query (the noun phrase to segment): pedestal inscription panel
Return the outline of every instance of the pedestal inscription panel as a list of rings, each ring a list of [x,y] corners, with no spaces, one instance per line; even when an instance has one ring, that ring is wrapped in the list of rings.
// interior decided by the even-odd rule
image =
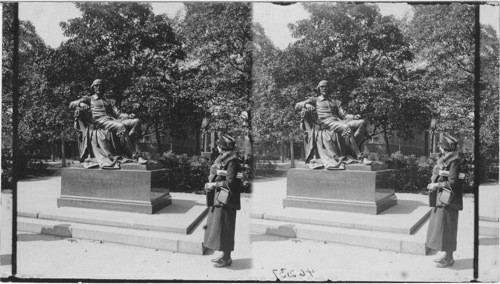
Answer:
[[[151,214],[169,205],[172,201],[168,189],[163,187],[165,183],[162,179],[166,170],[164,169],[147,170],[146,168],[142,169],[123,169],[117,170],[87,169],[76,167],[63,169],[61,181],[61,196],[57,202],[58,206],[79,207],[108,210],[112,210],[143,213]]]
[[[288,171],[287,180],[287,192],[286,197],[283,202],[284,207],[294,207],[342,211],[372,214],[377,214],[397,204],[397,200],[394,191],[393,171],[387,169],[371,171],[369,169],[337,171],[333,171],[302,169],[292,169]]]

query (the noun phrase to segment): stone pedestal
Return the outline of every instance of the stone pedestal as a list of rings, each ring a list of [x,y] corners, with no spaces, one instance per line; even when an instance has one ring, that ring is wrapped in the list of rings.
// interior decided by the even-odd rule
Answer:
[[[389,170],[383,165],[375,165],[371,166],[361,165],[348,165],[346,170],[331,171],[323,170],[297,169],[289,169],[287,177],[287,193],[283,203],[283,207],[291,207],[306,208],[372,214],[377,214],[397,204],[397,199],[394,192],[394,187],[393,170]]]
[[[155,165],[124,164],[121,169],[116,170],[90,169],[85,169],[77,165],[70,168],[63,169],[61,181],[61,196],[57,201],[57,206],[78,207],[96,209],[122,211],[152,214],[172,203],[171,196],[162,179],[166,169],[158,169]]]

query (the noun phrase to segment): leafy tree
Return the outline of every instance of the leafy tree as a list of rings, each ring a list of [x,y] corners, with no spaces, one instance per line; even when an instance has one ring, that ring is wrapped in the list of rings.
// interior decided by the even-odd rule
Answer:
[[[12,103],[12,93],[13,63],[13,37],[14,33],[13,28],[13,4],[6,3],[3,7],[2,32],[2,115],[3,119],[2,128],[2,135],[12,135],[12,124],[10,120],[10,116]]]
[[[276,67],[272,72],[277,91],[273,97],[276,106],[270,111],[273,123],[276,121],[283,122],[272,129],[277,133],[286,133],[298,139],[299,116],[293,109],[293,104],[312,95],[312,90],[320,80],[327,79],[333,83],[334,96],[341,100],[351,113],[361,114],[373,128],[366,138],[383,133],[387,139],[390,134],[397,132],[400,137],[407,138],[412,137],[413,133],[425,127],[426,120],[416,120],[415,116],[426,114],[425,102],[417,95],[408,91],[406,83],[409,79],[407,67],[413,56],[393,17],[385,17],[381,15],[376,5],[369,4],[323,3],[303,3],[304,7],[310,14],[310,18],[288,25],[297,41],[278,55]]]
[[[37,34],[33,25],[28,21],[20,21],[19,32],[19,37],[20,41],[19,48],[19,76],[18,81],[20,88],[19,111],[20,115],[19,120],[19,147],[22,153],[29,155],[36,154],[46,143],[50,141],[50,131],[51,127],[43,123],[50,115],[42,103],[50,92],[47,86],[47,81],[43,73],[45,66],[45,56],[50,49]],[[12,15],[12,6],[6,3],[4,12],[3,25],[4,31],[2,52],[3,60],[2,77],[3,75],[2,96],[3,113],[4,119],[2,129],[3,135],[11,135],[12,131],[12,124],[10,118],[10,112],[12,105],[12,74],[13,70],[12,51],[13,46]]]
[[[235,136],[250,136],[251,123],[253,119],[251,90],[252,86],[252,41],[251,18],[251,3],[185,3],[185,17],[179,25],[179,34],[182,34],[186,47],[187,57],[184,67],[184,76],[182,91],[186,97],[190,96],[202,110],[200,114],[210,118],[210,122],[207,126],[209,130],[230,133]],[[245,111],[248,115],[248,119],[243,122],[239,115]]]
[[[473,129],[471,113],[474,109],[474,33],[474,7],[469,5],[454,4],[446,5],[413,5],[414,15],[408,25],[407,36],[415,56],[413,67],[414,72],[420,74],[415,77],[413,89],[429,100],[429,109],[438,120],[437,131],[461,132],[465,136],[471,137]]]
[[[292,113],[286,108],[293,108],[291,100],[286,106],[282,104],[283,102],[273,76],[273,70],[278,67],[275,59],[280,56],[280,51],[276,48],[265,34],[263,27],[256,22],[253,26],[253,80],[252,95],[254,102],[253,130],[255,147],[260,150],[265,149],[269,151],[276,150],[277,145],[289,140],[292,133],[298,136],[296,125],[288,125],[289,121],[293,123],[296,119],[287,120],[282,117]]]
[[[482,26],[481,31],[481,105],[480,109],[481,115],[480,136],[481,156],[487,159],[494,159],[498,160],[499,146],[499,94],[499,66],[498,62],[499,50],[498,36],[495,30],[490,26]]]
[[[52,55],[52,70],[46,70],[52,86],[63,86],[68,89],[69,95],[66,100],[73,100],[88,92],[90,82],[96,78],[104,78],[108,88],[108,97],[115,100],[123,111],[136,113],[145,124],[146,132],[155,132],[160,150],[162,151],[159,137],[166,129],[176,133],[181,132],[188,120],[183,120],[176,111],[179,105],[192,108],[191,104],[178,95],[179,61],[184,59],[185,55],[181,47],[181,43],[173,29],[171,20],[165,15],[154,15],[150,4],[140,3],[75,3],[82,13],[81,17],[60,23],[65,36],[71,37]],[[184,125],[179,125],[178,121],[184,121]]]
[[[452,132],[460,135],[462,139],[473,139],[474,83],[474,51],[475,45],[474,6],[459,4],[450,4],[446,5],[414,5],[414,17],[408,23],[405,30],[416,57],[414,64],[414,74],[420,73],[414,81],[415,86],[413,90],[420,93],[429,100],[429,107],[435,117],[439,119],[437,130]],[[498,55],[499,51],[498,38],[495,30],[490,26],[483,25],[480,32],[481,36],[480,58],[481,62],[480,79],[481,103],[480,107],[481,119],[480,127],[481,153],[483,157],[492,158],[498,157],[498,66]]]

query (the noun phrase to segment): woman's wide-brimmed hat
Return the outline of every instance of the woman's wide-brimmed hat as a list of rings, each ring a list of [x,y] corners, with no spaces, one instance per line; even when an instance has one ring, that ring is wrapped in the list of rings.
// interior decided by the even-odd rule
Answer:
[[[217,145],[224,151],[231,151],[235,149],[235,146],[236,142],[234,138],[226,134],[222,134],[216,142]]]
[[[456,151],[458,146],[458,140],[450,135],[446,133],[444,133],[438,145],[442,147],[444,151],[453,152],[451,151]]]

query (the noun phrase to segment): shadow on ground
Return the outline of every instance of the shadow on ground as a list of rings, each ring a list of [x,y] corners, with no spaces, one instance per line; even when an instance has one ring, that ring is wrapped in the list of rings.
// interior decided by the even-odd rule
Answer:
[[[263,234],[251,234],[249,238],[250,242],[260,242],[264,241],[269,242],[286,241],[289,239],[284,237],[279,236],[275,236]]]
[[[32,182],[45,181],[61,175],[60,172],[58,173],[44,175],[28,175],[19,181],[24,182]]]
[[[449,269],[456,270],[465,270],[472,269],[473,267],[473,259],[471,258],[467,259],[456,259],[454,265]]]
[[[227,269],[234,270],[244,270],[251,269],[252,267],[252,259],[250,258],[244,258],[242,259],[233,259],[232,261],[232,265]]]
[[[20,242],[39,241],[58,241],[64,239],[64,237],[59,237],[50,235],[38,234],[31,234],[19,233],[17,236],[17,241]]]
[[[404,214],[406,215],[411,213],[421,206],[427,206],[429,205],[421,201],[413,200],[398,200],[396,205],[390,208],[379,214],[380,215],[386,215],[391,214],[389,215],[400,214]]]
[[[0,266],[2,266],[11,265],[12,257],[12,255],[10,254],[4,254],[0,255]]]
[[[186,213],[191,210],[194,206],[200,206],[205,204],[203,204],[193,200],[189,200],[177,199],[173,196],[172,204],[166,207],[155,213],[156,214],[171,214],[175,213],[177,214]]]

